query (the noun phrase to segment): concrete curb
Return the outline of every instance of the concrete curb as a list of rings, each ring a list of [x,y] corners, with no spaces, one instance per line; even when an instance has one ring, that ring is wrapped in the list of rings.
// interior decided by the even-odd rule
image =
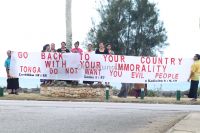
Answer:
[[[170,129],[165,133],[200,133],[200,112],[195,112],[193,113],[188,114],[185,118],[184,118],[176,124]]]

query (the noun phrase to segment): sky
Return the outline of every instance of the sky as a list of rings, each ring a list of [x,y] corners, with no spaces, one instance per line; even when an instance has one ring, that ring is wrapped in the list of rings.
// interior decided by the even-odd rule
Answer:
[[[1,18],[0,23],[0,71],[0,77],[6,77],[6,74],[4,66],[4,62],[6,58],[6,52],[9,48],[14,51],[23,51],[34,52],[41,51],[44,44],[51,43],[55,43],[57,48],[61,47],[60,46],[60,42],[65,41],[65,28],[65,0],[0,0],[0,14]],[[164,50],[164,56],[171,57],[180,57],[191,58],[196,53],[200,53],[200,28],[199,24],[200,18],[200,0],[150,0],[157,3],[157,7],[160,11],[160,18],[164,23],[167,33],[169,46]],[[95,9],[97,6],[95,3],[96,0],[72,0],[72,26],[73,42],[78,40],[82,43],[85,41],[87,34],[92,25],[91,22],[91,18],[94,18],[94,20],[99,20],[98,15]]]
[[[200,1],[198,0],[155,0],[153,1],[159,5],[157,6],[160,11],[160,19],[164,22],[164,26],[166,27],[168,39],[168,43],[171,45],[164,50],[165,56],[184,57],[191,58],[196,53],[200,53],[200,7],[199,9]]]

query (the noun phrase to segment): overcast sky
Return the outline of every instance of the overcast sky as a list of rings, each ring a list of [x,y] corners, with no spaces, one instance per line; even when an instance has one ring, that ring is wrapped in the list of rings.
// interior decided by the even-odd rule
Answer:
[[[57,48],[60,47],[60,42],[65,40],[65,0],[0,0],[0,42],[1,46],[0,51],[0,76],[4,76],[6,75],[4,66],[4,62],[6,58],[6,51],[9,49],[16,51],[35,51],[33,52],[41,51],[43,45],[45,44],[54,42]],[[169,47],[164,51],[164,56],[179,57],[192,57],[196,53],[200,53],[200,31],[199,27],[200,11],[199,4],[200,6],[200,0],[153,0],[158,4],[157,6],[160,11],[160,19],[163,21],[167,31]],[[72,0],[72,20],[73,38],[73,42],[77,40],[83,42],[91,26],[91,17],[97,16],[95,9],[95,0]]]

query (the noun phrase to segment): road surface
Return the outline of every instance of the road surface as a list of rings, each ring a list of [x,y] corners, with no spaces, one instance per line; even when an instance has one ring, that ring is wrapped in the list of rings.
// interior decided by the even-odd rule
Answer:
[[[123,103],[108,103],[86,102],[66,102],[44,101],[18,101],[0,100],[0,133],[143,133],[141,132],[156,133],[163,132],[173,125],[179,120],[186,116],[189,112],[193,112],[200,111],[200,106],[196,105],[186,105],[154,104],[145,104]]]

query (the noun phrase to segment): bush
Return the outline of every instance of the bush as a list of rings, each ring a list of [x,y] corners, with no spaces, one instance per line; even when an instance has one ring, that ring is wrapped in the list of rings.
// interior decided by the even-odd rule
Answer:
[[[162,96],[167,97],[175,97],[176,95],[176,91],[163,91],[162,94]]]
[[[148,98],[149,97],[153,97],[157,96],[157,91],[152,90],[148,90],[147,93]]]

